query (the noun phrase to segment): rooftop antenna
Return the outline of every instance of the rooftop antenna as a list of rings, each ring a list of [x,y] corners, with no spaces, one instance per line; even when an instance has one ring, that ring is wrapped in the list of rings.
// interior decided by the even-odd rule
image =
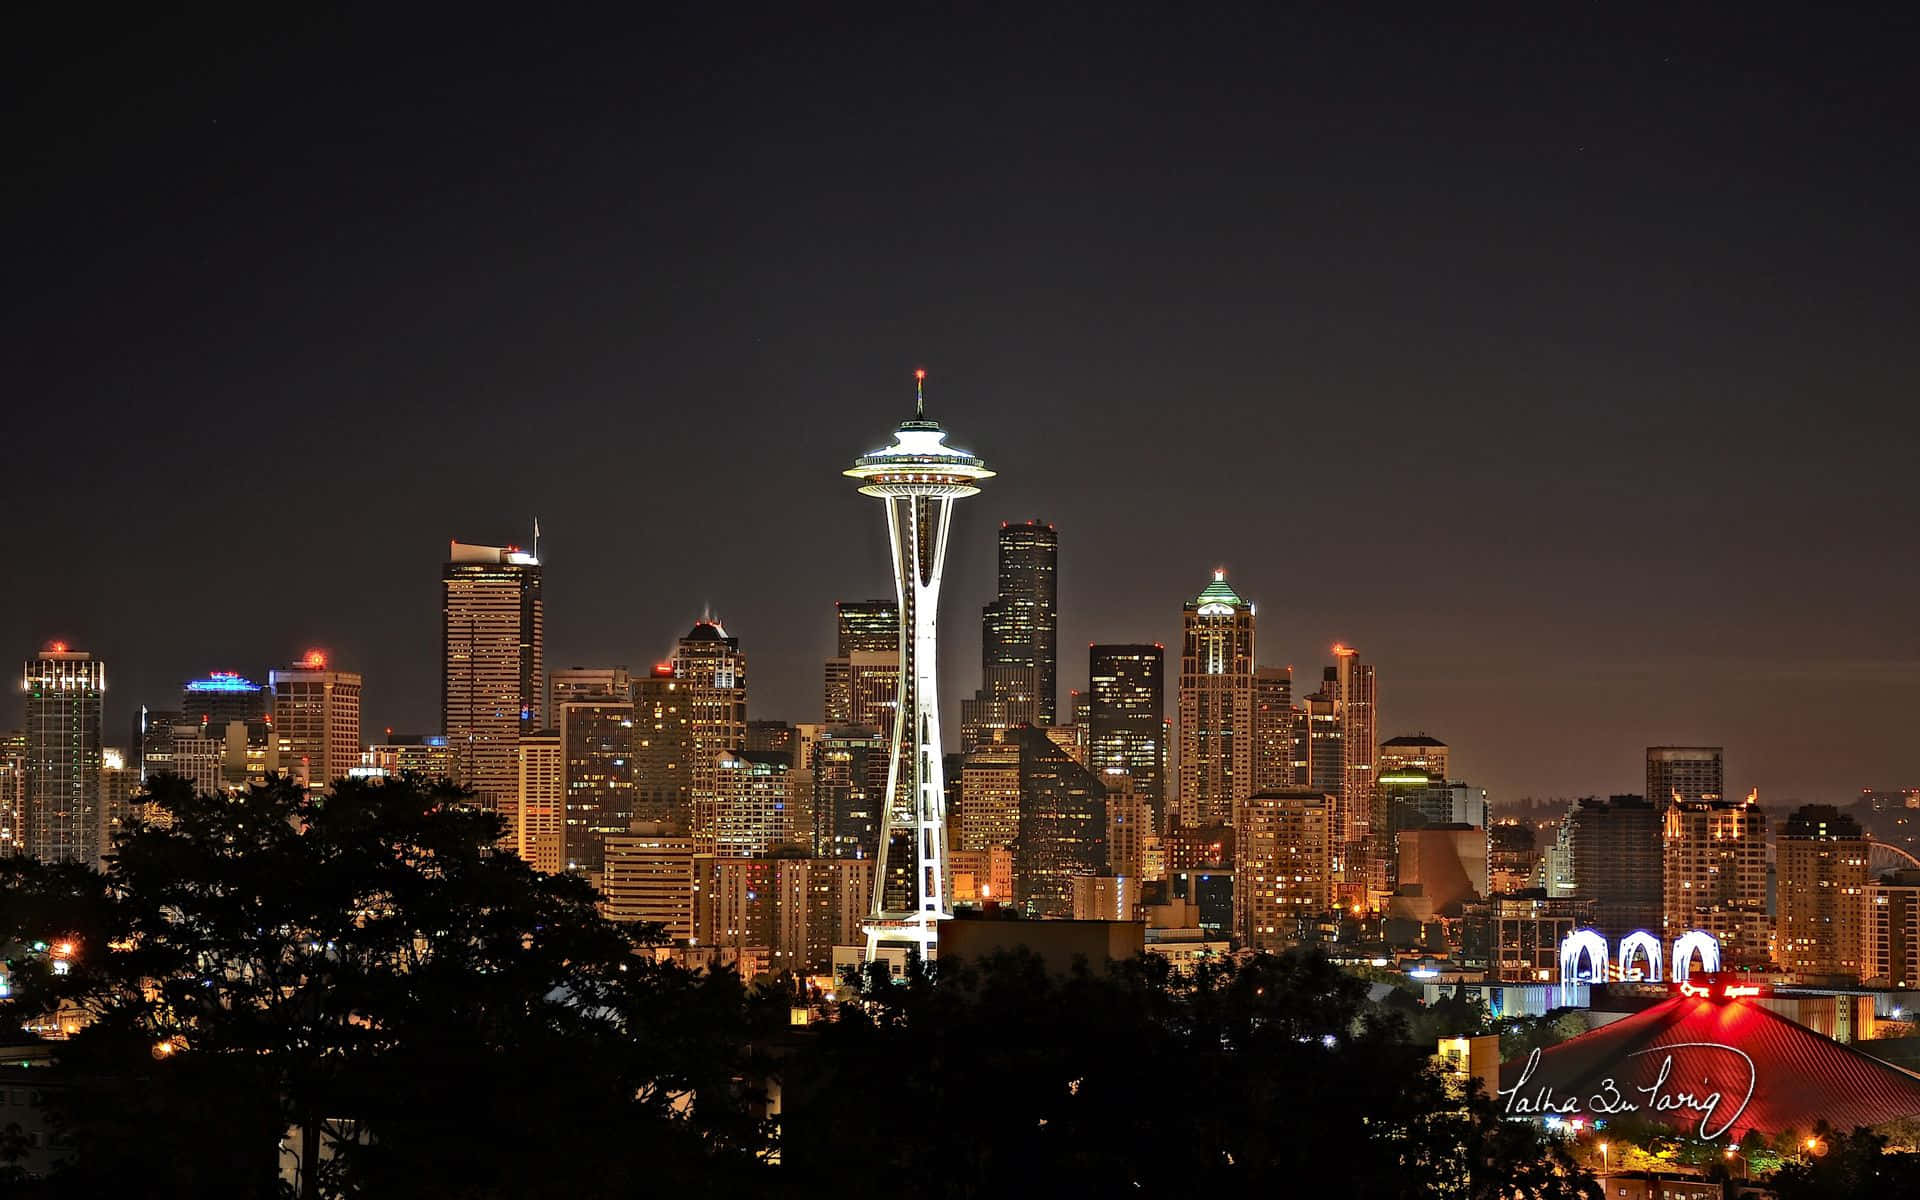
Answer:
[[[917,368],[914,373],[916,384],[916,418],[924,420],[924,382],[927,373],[924,368]]]
[[[537,516],[533,518],[533,539],[532,556],[537,563],[540,559],[539,549],[540,533],[539,522]]]

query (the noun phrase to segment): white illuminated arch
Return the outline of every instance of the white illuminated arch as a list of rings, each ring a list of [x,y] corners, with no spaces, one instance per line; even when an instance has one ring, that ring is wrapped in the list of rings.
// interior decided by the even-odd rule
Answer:
[[[1562,941],[1560,957],[1560,980],[1563,1004],[1572,1004],[1573,988],[1580,983],[1596,983],[1605,981],[1609,957],[1609,947],[1604,937],[1596,930],[1590,928],[1576,929]],[[1583,956],[1588,964],[1588,974],[1583,980],[1578,973]]]
[[[1662,978],[1662,950],[1658,939],[1648,931],[1637,930],[1624,937],[1617,950],[1617,977],[1623,981],[1637,978],[1646,982],[1660,982]],[[1636,976],[1632,965],[1637,950],[1645,960],[1645,970]]]
[[[1720,971],[1720,949],[1717,939],[1705,930],[1692,930],[1675,939],[1672,949],[1672,980],[1676,983],[1685,983],[1691,974],[1691,963],[1696,951],[1700,957],[1702,970],[1708,974]]]

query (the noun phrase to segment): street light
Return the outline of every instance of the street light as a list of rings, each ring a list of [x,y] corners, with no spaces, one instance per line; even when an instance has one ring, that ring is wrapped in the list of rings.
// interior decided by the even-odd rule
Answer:
[[[1730,1147],[1724,1151],[1724,1157],[1730,1161],[1737,1158],[1743,1163],[1742,1179],[1751,1179],[1751,1166],[1748,1156],[1740,1153]]]
[[[1602,1154],[1603,1158],[1603,1171],[1610,1169],[1609,1151],[1610,1147],[1609,1143],[1603,1140],[1598,1143],[1598,1148]]]

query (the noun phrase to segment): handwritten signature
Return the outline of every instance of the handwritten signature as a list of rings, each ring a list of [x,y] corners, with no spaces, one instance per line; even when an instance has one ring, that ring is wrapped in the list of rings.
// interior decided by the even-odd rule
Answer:
[[[1563,1115],[1581,1113],[1604,1115],[1644,1112],[1686,1112],[1698,1116],[1698,1137],[1711,1142],[1729,1131],[1751,1101],[1758,1081],[1753,1059],[1738,1048],[1719,1043],[1681,1042],[1634,1051],[1628,1058],[1666,1052],[1654,1080],[1649,1084],[1631,1086],[1624,1091],[1612,1076],[1602,1080],[1597,1091],[1583,1102],[1579,1096],[1556,1097],[1550,1085],[1540,1085],[1527,1092],[1529,1082],[1537,1070],[1542,1050],[1532,1050],[1517,1082],[1510,1088],[1499,1089],[1509,1115]],[[1715,1050],[1739,1057],[1746,1072],[1745,1092],[1717,1124],[1713,1124],[1730,1097],[1703,1077],[1701,1091],[1681,1090],[1672,1077],[1674,1066],[1672,1051],[1685,1048]]]

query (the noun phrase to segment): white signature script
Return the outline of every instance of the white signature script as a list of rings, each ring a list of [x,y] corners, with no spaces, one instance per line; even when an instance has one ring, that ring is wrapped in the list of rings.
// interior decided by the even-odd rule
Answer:
[[[1527,1093],[1528,1084],[1537,1069],[1542,1052],[1537,1048],[1531,1051],[1521,1075],[1512,1088],[1500,1089],[1509,1115],[1562,1115],[1582,1113],[1601,1115],[1643,1112],[1661,1113],[1683,1111],[1699,1116],[1698,1137],[1711,1141],[1727,1133],[1751,1101],[1758,1079],[1752,1059],[1738,1048],[1719,1043],[1687,1042],[1666,1044],[1634,1052],[1629,1057],[1667,1052],[1652,1083],[1632,1086],[1625,1095],[1612,1076],[1602,1080],[1597,1091],[1583,1102],[1579,1096],[1556,1097],[1550,1085],[1539,1085]],[[1671,1080],[1674,1065],[1671,1051],[1684,1048],[1719,1050],[1740,1058],[1746,1073],[1745,1091],[1716,1127],[1713,1122],[1730,1097],[1703,1078],[1702,1091],[1680,1090]]]

